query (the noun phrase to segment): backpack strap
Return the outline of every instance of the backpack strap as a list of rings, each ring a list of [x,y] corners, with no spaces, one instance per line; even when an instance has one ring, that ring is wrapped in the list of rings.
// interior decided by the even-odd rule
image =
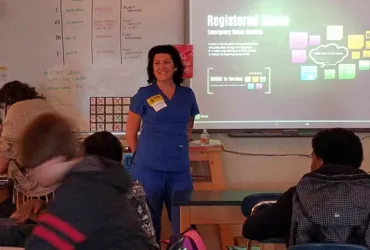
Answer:
[[[322,227],[320,225],[316,224],[312,224],[312,225],[308,231],[309,242],[307,243],[312,243],[325,242],[325,236],[322,231],[321,229]]]
[[[351,233],[346,240],[346,243],[354,244],[359,245],[366,246],[366,235],[369,228],[370,220],[370,214],[369,214],[365,222],[363,230],[362,231],[360,226],[354,226],[352,229]]]

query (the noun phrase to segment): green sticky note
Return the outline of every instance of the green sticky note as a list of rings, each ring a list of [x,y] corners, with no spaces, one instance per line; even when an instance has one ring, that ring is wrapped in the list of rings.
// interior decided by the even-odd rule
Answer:
[[[359,60],[359,70],[370,70],[370,60]]]
[[[336,75],[336,70],[334,69],[325,69],[324,72],[324,79],[335,79]]]
[[[339,64],[338,74],[338,78],[344,80],[354,79],[356,76],[356,65],[354,64]]]

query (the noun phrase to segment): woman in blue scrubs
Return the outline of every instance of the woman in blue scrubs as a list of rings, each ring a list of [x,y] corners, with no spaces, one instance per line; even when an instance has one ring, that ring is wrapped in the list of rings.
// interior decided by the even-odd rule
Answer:
[[[159,243],[161,230],[161,215],[164,202],[167,209],[174,233],[179,233],[179,208],[172,207],[172,197],[175,190],[192,190],[193,186],[190,172],[189,149],[189,139],[194,123],[194,118],[199,112],[195,96],[192,89],[181,85],[183,81],[182,77],[184,69],[180,55],[174,46],[168,45],[161,45],[152,48],[149,52],[147,69],[149,86],[141,87],[132,99],[126,127],[126,138],[131,149],[134,153],[132,177],[142,183],[147,194],[148,203],[153,219],[157,239]],[[137,136],[142,121],[141,134]]]

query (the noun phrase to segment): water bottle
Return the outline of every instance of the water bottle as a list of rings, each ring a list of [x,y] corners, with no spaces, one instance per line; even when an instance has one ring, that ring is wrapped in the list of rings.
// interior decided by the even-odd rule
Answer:
[[[203,131],[201,135],[200,142],[201,140],[201,145],[208,145],[209,143],[210,136],[207,131],[207,129],[203,129]]]
[[[132,157],[133,155],[130,149],[131,148],[126,147],[124,150],[123,155],[123,165],[125,170],[129,173],[131,172],[132,162]]]

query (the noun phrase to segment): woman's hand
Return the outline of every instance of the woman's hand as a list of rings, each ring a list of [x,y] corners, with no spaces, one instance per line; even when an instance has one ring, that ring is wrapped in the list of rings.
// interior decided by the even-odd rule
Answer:
[[[44,200],[38,199],[32,199],[30,200],[29,200],[25,203],[12,214],[10,218],[16,220],[18,224],[19,223],[23,223],[30,219],[34,219],[36,216],[40,211],[40,210],[44,208],[46,203]]]

